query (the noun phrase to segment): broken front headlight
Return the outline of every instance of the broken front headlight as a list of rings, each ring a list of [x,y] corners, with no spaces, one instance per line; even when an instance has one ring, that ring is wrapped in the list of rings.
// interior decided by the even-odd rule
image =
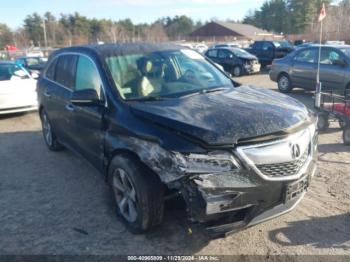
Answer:
[[[239,164],[232,154],[228,152],[211,152],[208,154],[186,154],[176,153],[178,158],[180,158],[183,165],[182,167],[186,173],[197,173],[201,174],[214,173],[230,172],[239,168]]]

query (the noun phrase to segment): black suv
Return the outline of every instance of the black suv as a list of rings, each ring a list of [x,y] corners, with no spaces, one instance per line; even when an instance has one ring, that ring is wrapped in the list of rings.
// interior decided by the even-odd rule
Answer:
[[[250,226],[293,209],[302,198],[312,176],[316,172],[317,133],[315,129],[315,117],[298,101],[273,91],[238,85],[211,62],[196,52],[179,46],[146,44],[125,44],[72,47],[59,50],[51,55],[47,66],[38,82],[38,95],[40,103],[40,114],[45,142],[50,150],[55,151],[68,148],[82,155],[104,175],[111,187],[119,215],[132,232],[140,233],[162,222],[164,202],[172,196],[182,197],[186,201],[189,220],[202,222],[212,233],[221,234],[231,232],[241,227]]]
[[[274,59],[276,59],[281,58],[294,51],[294,47],[287,41],[255,41],[250,48],[249,48],[245,50],[252,54],[257,56],[262,66],[266,66],[271,64]]]
[[[216,63],[222,66],[226,72],[231,74],[236,77],[238,77],[244,74],[249,74],[256,73],[260,72],[261,65],[260,65],[257,57],[249,53],[244,50],[239,48],[227,47],[216,47],[208,50],[205,55],[209,58]]]

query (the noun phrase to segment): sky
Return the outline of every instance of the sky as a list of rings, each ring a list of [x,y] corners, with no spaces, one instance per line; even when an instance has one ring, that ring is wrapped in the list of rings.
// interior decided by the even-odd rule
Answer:
[[[21,26],[26,15],[37,12],[41,15],[48,11],[58,16],[61,13],[72,13],[77,12],[90,18],[103,18],[115,20],[129,18],[135,23],[153,22],[158,18],[166,16],[185,15],[192,17],[195,20],[205,21],[214,18],[221,20],[230,19],[235,20],[242,19],[249,10],[253,10],[259,8],[265,0],[31,0],[17,1],[15,5],[13,1],[5,0],[0,0],[0,23],[5,23],[13,29]]]

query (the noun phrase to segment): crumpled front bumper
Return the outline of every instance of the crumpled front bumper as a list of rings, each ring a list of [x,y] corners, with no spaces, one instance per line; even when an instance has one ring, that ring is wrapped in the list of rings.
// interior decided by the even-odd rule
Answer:
[[[183,196],[187,203],[189,216],[190,220],[202,223],[211,235],[219,237],[233,233],[243,228],[249,227],[284,214],[295,208],[302,199],[310,183],[311,179],[317,171],[316,160],[316,153],[305,172],[299,179],[291,181],[267,181],[260,178],[251,170],[245,170],[238,173],[210,174],[200,175],[192,179],[182,191]]]

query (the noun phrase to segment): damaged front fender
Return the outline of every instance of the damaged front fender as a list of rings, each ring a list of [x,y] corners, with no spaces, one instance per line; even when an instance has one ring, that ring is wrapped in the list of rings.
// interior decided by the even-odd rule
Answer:
[[[176,180],[180,179],[186,175],[185,168],[185,164],[183,159],[176,154],[172,152],[166,150],[161,147],[158,143],[137,138],[136,137],[120,136],[115,140],[113,136],[107,135],[106,140],[108,146],[109,158],[110,159],[114,156],[116,152],[121,151],[127,151],[132,152],[137,155],[139,159],[153,171],[157,174],[163,183],[168,184]]]

